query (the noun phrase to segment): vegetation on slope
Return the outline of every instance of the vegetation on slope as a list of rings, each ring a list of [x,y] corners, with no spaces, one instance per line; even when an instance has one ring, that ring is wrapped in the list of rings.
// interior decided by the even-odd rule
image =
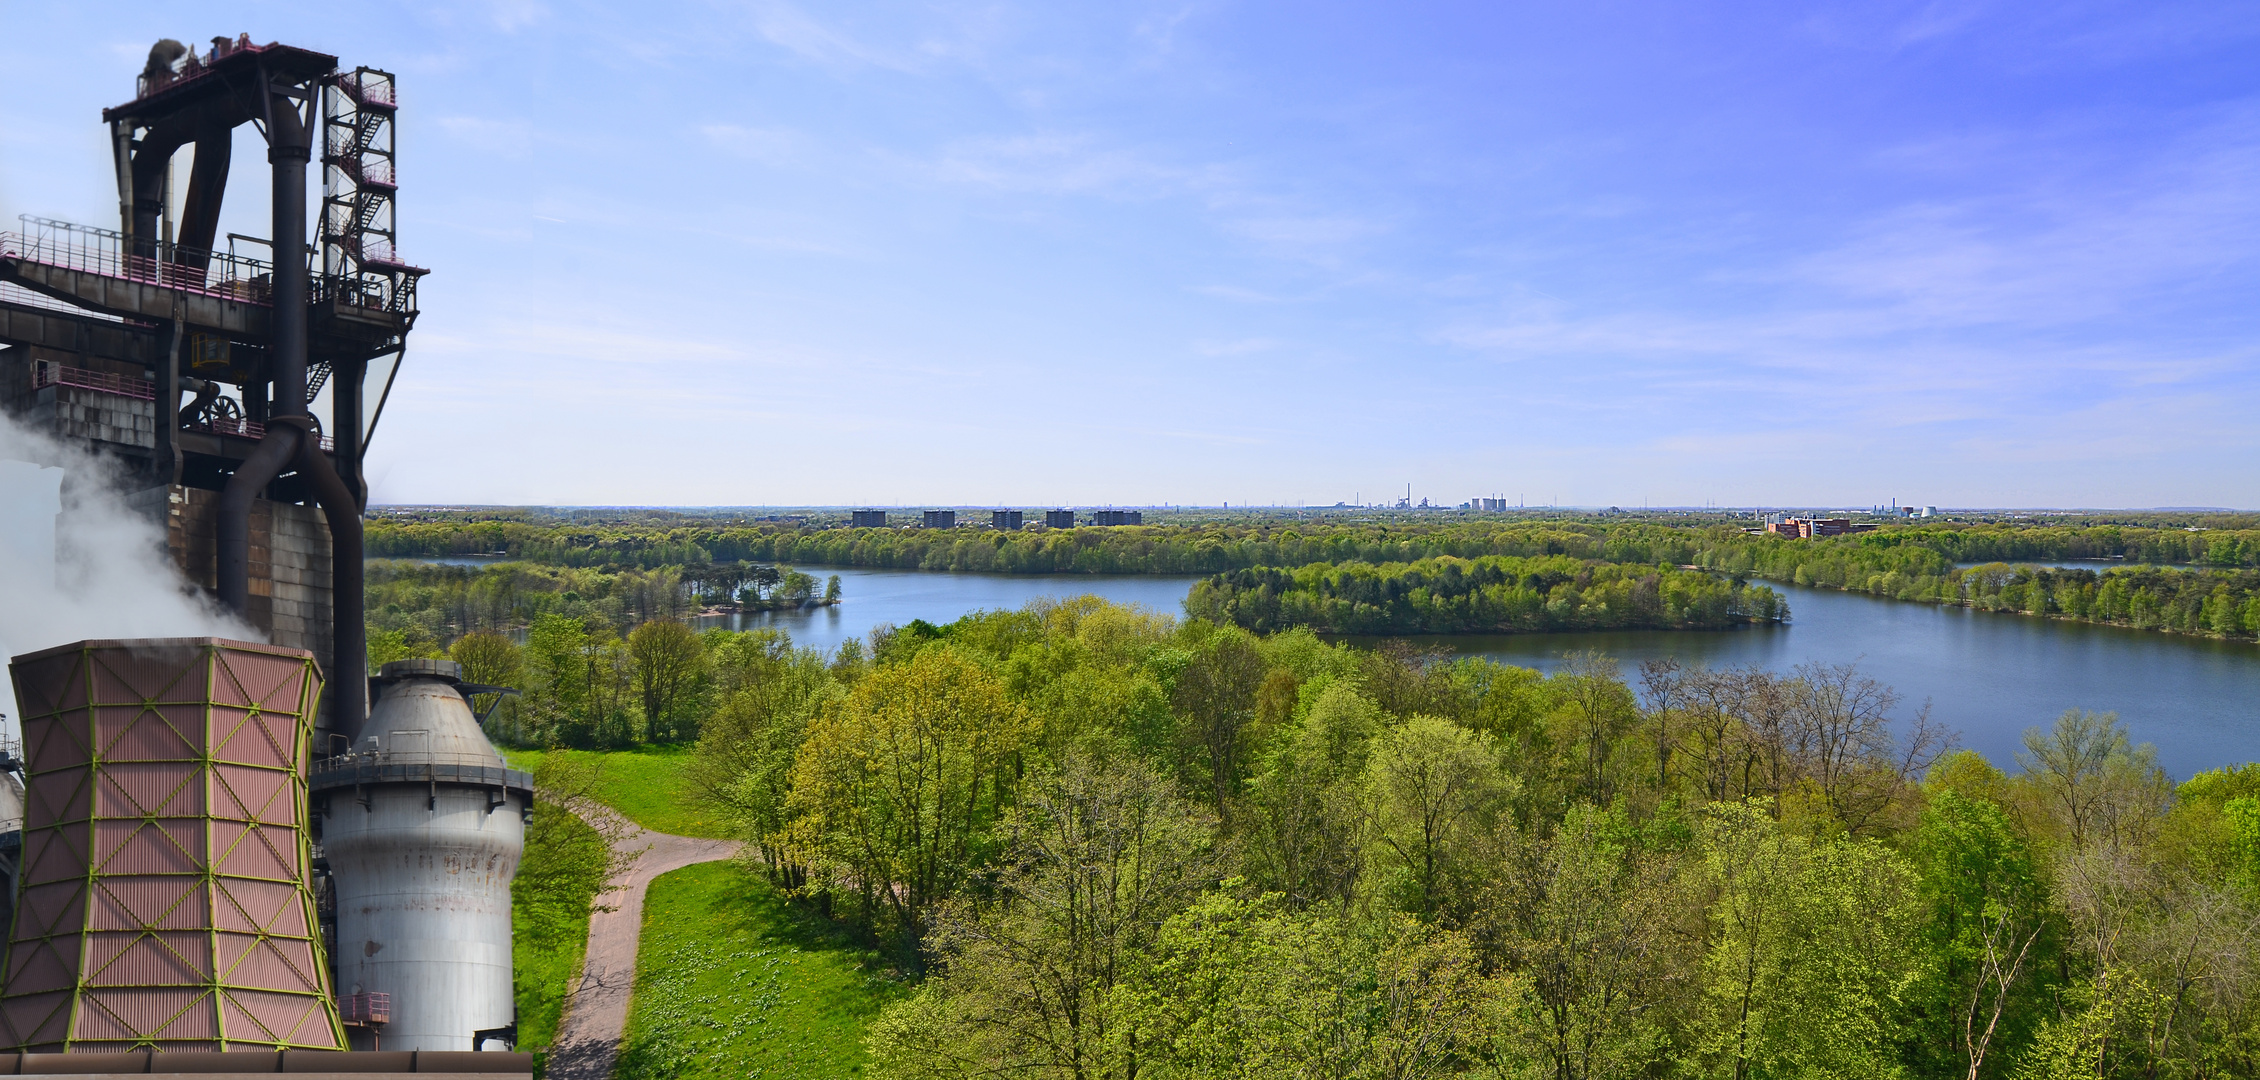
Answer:
[[[514,761],[515,766],[535,769],[537,785],[548,795],[537,800],[526,836],[525,852],[512,885],[513,968],[520,1046],[545,1052],[557,1030],[564,1000],[577,976],[585,951],[592,909],[616,866],[607,837],[550,795],[577,793],[584,798],[594,777],[586,767],[559,761]]]
[[[2029,735],[2020,773],[1954,752],[1889,690],[1847,668],[1808,666],[1786,675],[1646,665],[1630,680],[1604,657],[1576,656],[1557,674],[1326,643],[1304,629],[1262,636],[1201,621],[1176,622],[1083,599],[896,631],[867,658],[772,655],[706,724],[698,752],[707,788],[737,816],[767,877],[924,970],[917,992],[888,1008],[869,1035],[874,1072],[888,1077],[1305,1075],[1500,1076],[2244,1076],[2260,1060],[2260,768],[2209,773],[2177,788],[2112,717],[2075,712]]]
[[[688,746],[648,745],[610,751],[511,749],[505,752],[511,767],[538,771],[569,765],[586,778],[586,795],[642,828],[673,835],[713,838],[729,838],[733,825],[695,795],[686,773],[693,756]]]

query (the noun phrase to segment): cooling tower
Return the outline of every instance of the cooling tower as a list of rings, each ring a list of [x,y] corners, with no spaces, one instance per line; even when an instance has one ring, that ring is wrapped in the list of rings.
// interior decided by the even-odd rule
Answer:
[[[17,657],[11,665],[24,735],[26,797],[21,891],[0,998],[0,1042],[27,1051],[342,1049],[344,1036],[319,948],[314,897],[308,887],[307,788],[301,767],[321,681],[310,654],[300,650],[208,638],[84,642]]]
[[[510,889],[524,846],[524,819],[532,804],[531,776],[507,768],[482,731],[459,686],[459,666],[443,660],[402,660],[383,666],[378,696],[353,752],[321,763],[313,779],[336,902],[337,983],[346,994],[389,996],[390,1018],[378,1035],[385,1050],[476,1051],[481,1033],[514,1031]]]

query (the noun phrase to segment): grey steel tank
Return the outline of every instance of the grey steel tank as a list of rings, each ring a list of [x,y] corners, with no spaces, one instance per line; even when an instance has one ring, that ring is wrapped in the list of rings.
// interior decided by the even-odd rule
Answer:
[[[317,765],[311,786],[325,800],[322,843],[334,888],[336,984],[357,1049],[460,1051],[480,1049],[486,1040],[515,1043],[510,886],[523,852],[525,823],[532,806],[531,776],[508,768],[480,729],[461,684],[459,665],[444,660],[406,660],[385,664],[375,684],[376,702],[351,750]]]

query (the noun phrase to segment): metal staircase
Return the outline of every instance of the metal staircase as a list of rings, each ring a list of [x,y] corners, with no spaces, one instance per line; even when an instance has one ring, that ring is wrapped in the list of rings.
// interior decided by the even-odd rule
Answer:
[[[395,228],[395,117],[397,106],[393,74],[364,66],[335,76],[324,88],[323,154],[324,192],[319,237],[324,284],[340,305],[410,316],[415,313],[415,283],[426,271],[400,261]]]

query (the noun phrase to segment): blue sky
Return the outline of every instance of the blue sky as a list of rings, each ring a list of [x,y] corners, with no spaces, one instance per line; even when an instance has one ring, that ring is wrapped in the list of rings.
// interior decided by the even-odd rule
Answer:
[[[1489,494],[1582,504],[2260,505],[2260,6],[2227,3],[861,4],[472,3],[110,5],[0,1],[14,47],[0,67],[0,210],[115,225],[99,109],[124,99],[150,41],[249,31],[400,73],[403,252],[429,267],[420,326],[370,459],[379,502],[691,504],[1302,502]],[[239,143],[230,228],[264,234],[262,151]]]

